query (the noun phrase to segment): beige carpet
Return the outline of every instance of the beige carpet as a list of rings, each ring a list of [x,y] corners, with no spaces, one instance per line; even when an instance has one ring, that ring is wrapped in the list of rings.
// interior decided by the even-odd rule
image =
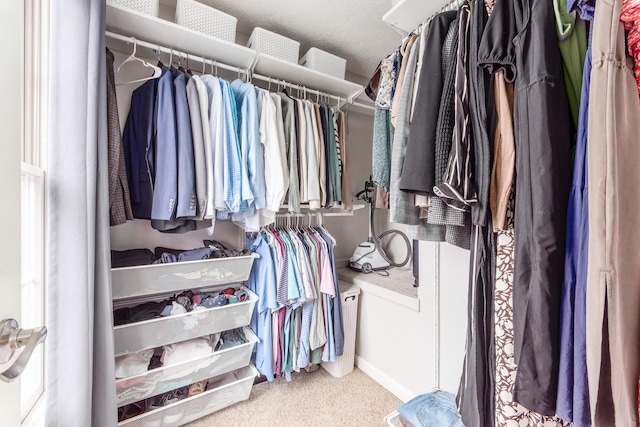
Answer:
[[[270,382],[263,382],[253,387],[249,400],[233,405],[186,425],[190,427],[230,426],[247,427],[313,427],[317,426],[330,427],[338,426],[375,427],[384,426],[383,418],[399,406],[401,401],[357,368],[352,373],[341,378],[335,378],[321,368],[315,372],[294,374],[291,382],[286,382],[282,377]]]

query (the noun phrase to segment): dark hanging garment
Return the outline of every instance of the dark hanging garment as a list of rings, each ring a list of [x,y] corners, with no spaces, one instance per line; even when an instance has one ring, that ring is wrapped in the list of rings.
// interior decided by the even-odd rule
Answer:
[[[514,328],[515,360],[518,366],[513,396],[515,400],[528,409],[544,415],[555,415],[559,359],[559,316],[563,275],[567,201],[571,182],[570,131],[571,121],[555,24],[553,4],[545,0],[517,1],[498,0],[485,30],[478,61],[490,71],[505,70],[505,79],[509,82],[515,81],[514,119],[516,152],[516,169],[514,299]]]
[[[146,82],[133,91],[130,110],[125,125],[122,139],[125,156],[125,160],[132,210],[134,218],[143,219],[150,219],[153,199],[153,183],[155,154],[155,147],[153,143],[155,132],[155,123],[154,116],[157,79]]]
[[[420,73],[419,85],[416,97],[415,105],[400,182],[400,190],[415,194],[432,195],[435,181],[435,138],[443,84],[443,73],[441,59],[442,47],[451,22],[456,18],[457,11],[442,12],[432,19],[429,25],[425,48],[425,55]]]
[[[120,128],[119,115],[115,89],[114,62],[114,54],[106,48],[106,63],[107,71],[106,75],[107,87],[107,114],[108,136],[108,171],[109,193],[110,219],[110,225],[119,225],[133,219],[125,159]]]
[[[495,110],[495,105],[490,75],[484,68],[479,67],[478,60],[479,48],[481,40],[488,18],[487,10],[482,1],[476,2],[472,12],[472,17],[470,30],[468,66],[469,102],[469,116],[473,138],[474,156],[474,175],[473,179],[476,191],[476,202],[471,208],[473,224],[482,226],[486,225],[489,214],[489,191],[491,175],[493,152],[493,145],[489,130],[488,111]]]

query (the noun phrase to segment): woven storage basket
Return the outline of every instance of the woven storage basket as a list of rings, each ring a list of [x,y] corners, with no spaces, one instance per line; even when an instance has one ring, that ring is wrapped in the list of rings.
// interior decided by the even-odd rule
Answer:
[[[157,17],[159,9],[159,0],[107,0],[107,4],[116,5],[120,6],[140,12],[149,15]]]
[[[256,26],[253,31],[247,44],[247,46],[261,53],[269,55],[290,62],[297,63],[299,56],[299,48],[300,44],[296,41]]]
[[[175,22],[179,25],[211,36],[231,42],[235,42],[237,18],[194,0],[177,0]]]
[[[322,73],[327,74],[340,79],[345,79],[346,59],[337,56],[314,47],[312,47],[307,52],[300,60],[300,65],[313,69]]]

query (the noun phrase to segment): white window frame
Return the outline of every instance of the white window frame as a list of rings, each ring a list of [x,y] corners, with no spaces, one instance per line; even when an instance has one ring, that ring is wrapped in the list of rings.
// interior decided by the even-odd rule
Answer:
[[[48,130],[49,72],[49,0],[22,0],[23,14],[23,40],[22,57],[24,74],[21,81],[23,94],[21,183],[28,179],[28,189],[23,185],[22,192],[23,198],[22,205],[27,206],[30,211],[21,213],[22,221],[27,221],[29,241],[21,244],[30,246],[28,264],[32,268],[27,281],[25,277],[21,280],[23,314],[21,321],[23,327],[35,327],[44,324],[46,291],[45,274],[45,253],[46,170]],[[43,426],[45,422],[46,394],[44,378],[46,368],[44,354],[47,346],[44,342],[36,351],[41,352],[40,357],[33,357],[26,369],[36,369],[29,378],[27,371],[23,374],[21,389],[26,390],[24,380],[36,378],[40,381],[32,386],[33,393],[21,392],[21,427]],[[25,317],[30,311],[24,308],[28,298],[40,298],[36,305],[30,308],[35,315],[30,319]],[[24,201],[25,195],[30,198]],[[40,324],[29,324],[36,321]],[[34,362],[40,362],[37,366]]]

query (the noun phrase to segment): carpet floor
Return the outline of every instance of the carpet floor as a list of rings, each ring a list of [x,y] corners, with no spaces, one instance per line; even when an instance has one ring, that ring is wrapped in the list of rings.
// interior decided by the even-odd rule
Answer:
[[[238,403],[188,424],[187,427],[233,426],[242,427],[337,427],[342,426],[365,427],[379,427],[384,425],[383,418],[397,408],[402,402],[376,382],[357,368],[352,373],[340,378],[335,378],[321,368],[314,372],[294,373],[291,383],[281,377],[271,382],[264,382],[254,385],[249,400]]]

